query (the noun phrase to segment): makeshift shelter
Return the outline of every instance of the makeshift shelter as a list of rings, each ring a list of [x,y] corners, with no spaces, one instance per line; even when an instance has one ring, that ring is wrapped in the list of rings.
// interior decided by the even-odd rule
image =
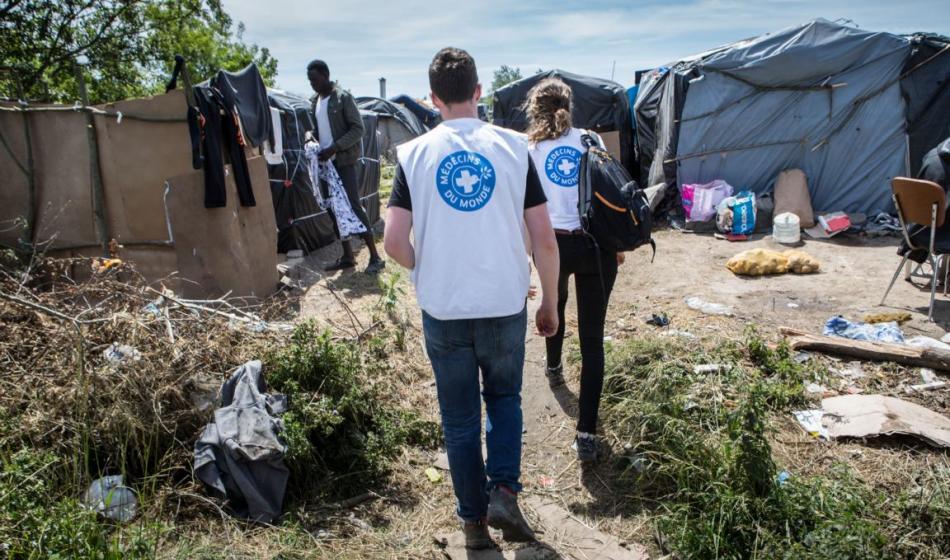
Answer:
[[[560,70],[552,70],[522,79],[507,85],[493,93],[493,122],[497,125],[523,132],[527,130],[528,124],[524,106],[528,93],[535,84],[548,77],[558,77],[570,87],[573,93],[573,123],[575,127],[589,129],[601,134],[607,144],[608,149],[618,155],[625,167],[632,171],[636,170],[633,130],[626,90],[617,83],[607,80],[574,74]]]
[[[420,102],[413,98],[404,94],[400,94],[389,99],[390,102],[403,106],[415,115],[420,122],[428,129],[434,128],[442,121],[441,116],[437,110]]]
[[[383,99],[371,97],[361,97],[356,99],[358,107],[364,111],[369,111],[375,114],[378,120],[379,140],[380,153],[391,161],[395,161],[397,146],[425,133],[427,129],[409,109],[401,105]]]
[[[703,183],[720,178],[739,189],[768,193],[779,171],[797,167],[805,172],[814,210],[873,213],[892,211],[889,178],[912,173],[908,165],[908,129],[918,144],[945,138],[950,112],[945,104],[948,54],[933,37],[919,40],[916,55],[910,38],[861,30],[820,20],[731,44],[673,63],[648,74],[641,81],[635,108],[641,171],[647,185]],[[931,146],[915,146],[911,141],[910,161],[918,161]],[[919,107],[914,118],[907,107]],[[942,112],[933,106],[944,103]]]
[[[226,206],[206,209],[204,202],[204,170],[194,170],[187,115],[189,109],[184,90],[174,90],[164,95],[89,107],[66,105],[33,105],[8,102],[0,103],[0,136],[7,148],[0,153],[0,174],[5,178],[0,197],[0,241],[5,246],[42,249],[52,256],[103,256],[112,238],[122,245],[117,256],[135,263],[137,269],[148,281],[158,281],[186,297],[250,296],[265,297],[277,288],[274,215],[269,204],[240,206],[230,164],[225,167]],[[267,201],[267,174],[263,158],[246,149],[250,185],[257,200]],[[76,266],[75,274],[89,274],[89,266]]]
[[[950,135],[950,38],[943,36],[923,34],[916,34],[910,38],[912,51],[905,68],[901,81],[901,87],[907,106],[907,128],[909,137],[910,175],[915,177],[920,169],[922,159],[927,153]]]
[[[308,253],[336,241],[332,219],[327,212],[320,209],[315,199],[306,161],[303,155],[304,135],[315,128],[310,100],[278,90],[268,90],[268,98],[270,105],[279,111],[283,146],[282,163],[268,166],[271,190],[278,231],[277,250],[282,253],[297,249]],[[361,111],[364,127],[359,192],[370,220],[375,223],[379,218],[379,207],[378,194],[380,178],[377,114],[373,112]]]

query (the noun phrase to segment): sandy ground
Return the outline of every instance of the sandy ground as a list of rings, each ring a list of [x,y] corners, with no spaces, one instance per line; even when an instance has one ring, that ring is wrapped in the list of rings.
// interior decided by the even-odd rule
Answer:
[[[751,324],[766,338],[777,341],[778,328],[784,325],[819,334],[826,319],[838,314],[857,321],[868,312],[903,310],[913,312],[913,320],[903,326],[906,336],[920,334],[940,338],[950,323],[950,299],[938,294],[934,324],[926,320],[929,289],[898,280],[884,308],[877,306],[900,260],[896,254],[897,238],[844,237],[828,241],[807,241],[800,248],[822,262],[821,273],[806,276],[790,275],[749,279],[735,276],[725,268],[726,260],[743,249],[762,247],[785,249],[765,237],[735,244],[708,236],[665,230],[656,232],[657,252],[653,263],[649,249],[637,250],[621,266],[608,313],[606,335],[618,339],[654,332],[656,328],[645,323],[652,313],[667,313],[671,320],[670,328],[689,332],[700,337],[740,337]],[[523,400],[526,433],[522,475],[526,493],[552,498],[588,526],[600,529],[624,541],[644,544],[658,557],[648,515],[633,508],[604,466],[582,470],[570,449],[576,413],[577,366],[568,373],[568,389],[552,394],[543,375],[544,345],[531,326],[528,335]],[[337,254],[338,248],[330,247],[296,267],[315,271],[301,279],[306,291],[301,303],[301,317],[312,317],[339,331],[355,333],[372,325],[372,311],[382,293],[376,279],[359,272],[368,259],[367,251],[360,251],[358,272],[336,273],[323,279],[316,271]],[[780,419],[775,453],[785,465],[805,470],[838,458],[850,458],[860,474],[863,460],[869,470],[882,459],[892,458],[895,463],[940,461],[939,455],[887,447],[864,449],[858,443],[816,446],[790,419]],[[412,507],[442,512],[430,531],[453,530],[453,497],[447,480]],[[420,355],[419,315],[405,270],[400,284],[406,292],[399,303],[409,320],[412,351]],[[690,296],[732,307],[733,317],[712,317],[688,308],[684,300]],[[429,403],[429,415],[435,415],[434,388],[427,381],[418,385],[419,403]],[[421,355],[414,365],[422,379],[432,378]],[[572,292],[568,312],[568,335],[576,329]],[[549,543],[566,557],[579,557],[557,543]],[[538,303],[529,301],[531,316]],[[386,272],[399,269],[391,261]]]

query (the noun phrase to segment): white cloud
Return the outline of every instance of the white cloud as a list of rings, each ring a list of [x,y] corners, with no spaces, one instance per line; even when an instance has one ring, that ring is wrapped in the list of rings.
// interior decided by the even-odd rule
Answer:
[[[490,84],[492,72],[503,64],[519,67],[526,76],[539,68],[556,68],[608,78],[616,60],[615,81],[632,84],[635,69],[654,67],[732,41],[806,22],[817,17],[851,19],[864,29],[906,33],[921,30],[950,33],[950,13],[944,0],[908,0],[898,3],[887,0],[697,0],[624,2],[619,0],[596,3],[577,1],[555,3],[533,0],[516,3],[487,0],[476,3],[455,3],[443,10],[438,3],[367,0],[358,3],[341,0],[310,2],[302,0],[223,0],[227,12],[246,25],[245,39],[269,48],[279,62],[279,85],[297,93],[310,93],[305,77],[306,62],[315,57],[326,59],[335,78],[358,95],[377,95],[379,76],[387,77],[387,94],[406,93],[420,97],[428,92],[426,69],[436,49],[450,45],[465,48],[477,59],[483,84]]]

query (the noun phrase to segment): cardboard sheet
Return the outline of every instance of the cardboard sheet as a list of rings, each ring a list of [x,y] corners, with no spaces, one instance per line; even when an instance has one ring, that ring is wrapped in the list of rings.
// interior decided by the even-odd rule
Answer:
[[[124,115],[121,121],[111,116],[95,116],[95,122],[99,147],[99,158],[111,236],[121,242],[167,240],[166,216],[163,211],[164,183],[167,178],[179,176],[193,171],[190,140],[187,124],[184,118],[187,110],[183,90],[174,90],[167,94],[148,98],[127,100],[98,107],[110,113],[120,112]],[[165,119],[183,119],[177,122],[161,122],[138,120],[131,116]]]
[[[896,398],[879,395],[847,395],[822,399],[822,408],[825,413],[821,421],[831,437],[853,437],[857,438],[899,434],[918,437],[937,447],[950,447],[950,419],[942,415],[916,404]]]
[[[227,207],[207,210],[204,206],[204,171],[194,171],[168,180],[168,193],[165,200],[173,235],[181,279],[180,290],[187,297],[219,297],[230,291],[232,296],[267,297],[277,288],[276,225],[270,195],[265,162],[262,156],[247,160],[257,205],[253,207],[241,207],[229,165],[226,170]]]

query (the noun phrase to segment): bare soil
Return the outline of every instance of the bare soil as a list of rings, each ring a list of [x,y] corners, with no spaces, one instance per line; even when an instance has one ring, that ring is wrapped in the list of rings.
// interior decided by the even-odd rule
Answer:
[[[671,320],[670,329],[698,336],[697,344],[740,338],[750,325],[768,340],[779,341],[778,329],[784,325],[819,334],[827,318],[838,314],[857,321],[870,312],[905,310],[914,315],[903,327],[906,336],[923,335],[940,338],[950,323],[950,298],[938,294],[933,324],[926,319],[930,288],[898,280],[884,307],[878,305],[900,260],[896,253],[898,238],[839,237],[828,241],[806,241],[800,248],[822,262],[820,274],[741,278],[725,269],[726,260],[742,250],[760,247],[787,249],[766,237],[733,243],[702,235],[663,230],[656,233],[657,251],[654,263],[648,248],[629,254],[619,273],[608,312],[606,336],[615,343],[629,337],[656,336],[661,330],[645,323],[652,313],[666,313]],[[567,389],[553,393],[543,375],[544,344],[531,325],[528,336],[523,395],[525,426],[522,481],[527,495],[538,495],[561,504],[577,521],[628,542],[645,545],[653,558],[662,555],[656,544],[649,512],[641,510],[630,490],[619,486],[608,461],[591,468],[581,468],[570,449],[576,414],[579,364],[569,367]],[[947,464],[947,455],[911,441],[820,443],[804,433],[790,416],[775,417],[773,444],[780,467],[802,474],[820,472],[839,460],[849,463],[860,477],[884,489],[911,483],[914,474],[936,463]],[[431,484],[422,472],[437,459],[416,451],[404,457],[399,466],[405,489],[417,498],[403,504],[393,499],[367,513],[386,519],[387,534],[403,542],[390,557],[442,557],[432,538],[457,529],[448,472],[441,483]],[[339,251],[331,246],[296,268],[314,271],[302,280],[307,285],[300,311],[301,318],[314,318],[341,333],[357,334],[373,327],[381,292],[377,279],[359,272],[367,264],[367,251],[360,251],[358,270],[321,277],[317,271]],[[408,323],[408,349],[404,358],[407,402],[437,420],[434,386],[421,346],[420,318],[407,272],[402,271],[400,309]],[[918,383],[919,374],[913,369],[890,365],[862,364],[867,376],[855,386],[865,392],[880,392],[905,397],[947,414],[947,391],[911,396],[904,395],[902,384]],[[690,309],[684,301],[691,296],[732,307],[733,316],[712,316]],[[551,557],[584,558],[583,551],[573,550],[568,543],[547,542],[558,553]],[[572,292],[568,312],[568,337],[577,331]],[[821,367],[844,368],[848,362],[816,356]],[[611,446],[621,445],[608,434],[604,437]],[[384,275],[399,269],[391,261]],[[539,302],[529,301],[531,317]],[[568,341],[565,352],[577,345]]]

